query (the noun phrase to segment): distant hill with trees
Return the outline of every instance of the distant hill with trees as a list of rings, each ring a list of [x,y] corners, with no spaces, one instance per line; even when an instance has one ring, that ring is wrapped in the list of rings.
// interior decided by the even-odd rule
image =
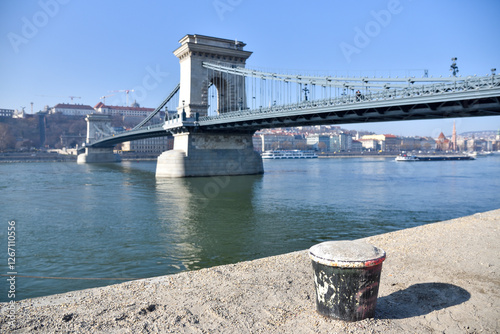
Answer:
[[[37,114],[35,115],[29,115],[24,118],[20,118],[0,117],[0,151],[17,150],[29,150],[35,148],[62,148],[61,139],[61,135],[81,136],[85,136],[86,132],[86,123],[83,117],[75,117],[58,114],[47,115],[43,114]]]
[[[43,148],[61,148],[63,147],[72,148],[83,143],[87,131],[85,117],[81,116],[71,116],[59,114],[45,114],[39,113],[34,115],[28,115],[24,118],[0,117],[0,151],[9,151],[16,150],[20,151]],[[117,127],[133,127],[141,120],[133,117],[123,117],[118,115],[113,117],[112,122],[112,126]]]

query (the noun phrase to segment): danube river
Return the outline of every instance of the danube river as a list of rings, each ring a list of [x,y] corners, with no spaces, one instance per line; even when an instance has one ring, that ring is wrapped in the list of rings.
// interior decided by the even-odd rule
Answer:
[[[264,161],[265,174],[256,176],[162,179],[155,179],[155,162],[123,162],[119,164],[33,163],[0,163],[0,213],[1,275],[9,273],[7,247],[9,222],[15,221],[15,244],[16,300],[117,283],[127,278],[146,278],[258,258],[304,249],[326,240],[354,239],[500,208],[500,156],[492,156],[470,161],[398,162],[388,158],[356,158]],[[0,301],[8,301],[9,286],[5,277],[1,280]]]

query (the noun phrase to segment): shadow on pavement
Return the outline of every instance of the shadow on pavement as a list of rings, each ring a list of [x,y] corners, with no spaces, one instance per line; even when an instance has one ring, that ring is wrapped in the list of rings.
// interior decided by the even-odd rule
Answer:
[[[464,289],[455,285],[444,283],[423,283],[419,284],[415,284],[403,290],[397,291],[387,296],[378,298],[375,318],[388,319],[404,319],[427,314],[437,310],[460,304],[470,299],[470,293]]]

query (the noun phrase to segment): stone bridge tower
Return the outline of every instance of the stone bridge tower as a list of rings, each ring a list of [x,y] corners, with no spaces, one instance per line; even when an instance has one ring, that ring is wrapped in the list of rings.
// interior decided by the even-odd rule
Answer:
[[[111,135],[110,129],[111,125],[111,115],[95,114],[89,114],[85,119],[87,123],[87,132],[86,143],[90,144],[97,140]]]
[[[199,35],[187,35],[180,40],[181,46],[173,52],[180,59],[180,91],[178,113],[184,108],[188,117],[193,113],[197,112],[201,116],[206,116],[208,109],[208,88],[213,84],[217,90],[217,111],[220,113],[242,109],[246,109],[245,82],[244,77],[235,75],[214,72],[203,67],[202,62],[219,63],[228,66],[245,67],[245,63],[252,53],[242,49],[246,44],[238,41]]]
[[[197,112],[200,117],[208,114],[208,88],[212,85],[216,86],[218,98],[217,112],[222,113],[235,110],[246,109],[245,83],[244,77],[231,74],[221,73],[203,68],[203,62],[219,63],[226,66],[243,67],[251,52],[242,50],[245,44],[237,41],[199,35],[187,35],[179,41],[182,45],[173,52],[180,60],[180,91],[178,113],[185,111],[188,118]],[[161,154],[158,158],[156,173],[156,177],[172,177],[259,174],[263,173],[263,165],[261,157],[253,148],[252,137],[255,131],[217,130],[206,131],[194,128],[181,129],[174,134],[174,148]]]
[[[111,135],[111,115],[93,114],[89,114],[85,119],[87,123],[87,131],[86,144],[90,144],[104,137],[107,137]],[[89,147],[85,147],[85,153],[78,155],[77,160],[78,163],[89,163],[98,162],[102,163],[109,162],[115,162],[120,160],[119,156],[113,153],[113,147],[105,147],[99,148]]]

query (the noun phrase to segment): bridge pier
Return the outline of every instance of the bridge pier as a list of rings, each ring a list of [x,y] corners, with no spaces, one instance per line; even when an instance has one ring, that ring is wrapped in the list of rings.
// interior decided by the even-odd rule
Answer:
[[[105,148],[101,148],[85,147],[85,153],[79,154],[77,157],[77,163],[101,163],[118,162],[121,160],[119,155],[113,153],[113,147]]]
[[[174,134],[174,149],[164,152],[158,157],[156,171],[156,177],[177,177],[242,175],[263,174],[263,165],[261,156],[253,149],[252,137],[254,133],[216,133],[185,132]]]

